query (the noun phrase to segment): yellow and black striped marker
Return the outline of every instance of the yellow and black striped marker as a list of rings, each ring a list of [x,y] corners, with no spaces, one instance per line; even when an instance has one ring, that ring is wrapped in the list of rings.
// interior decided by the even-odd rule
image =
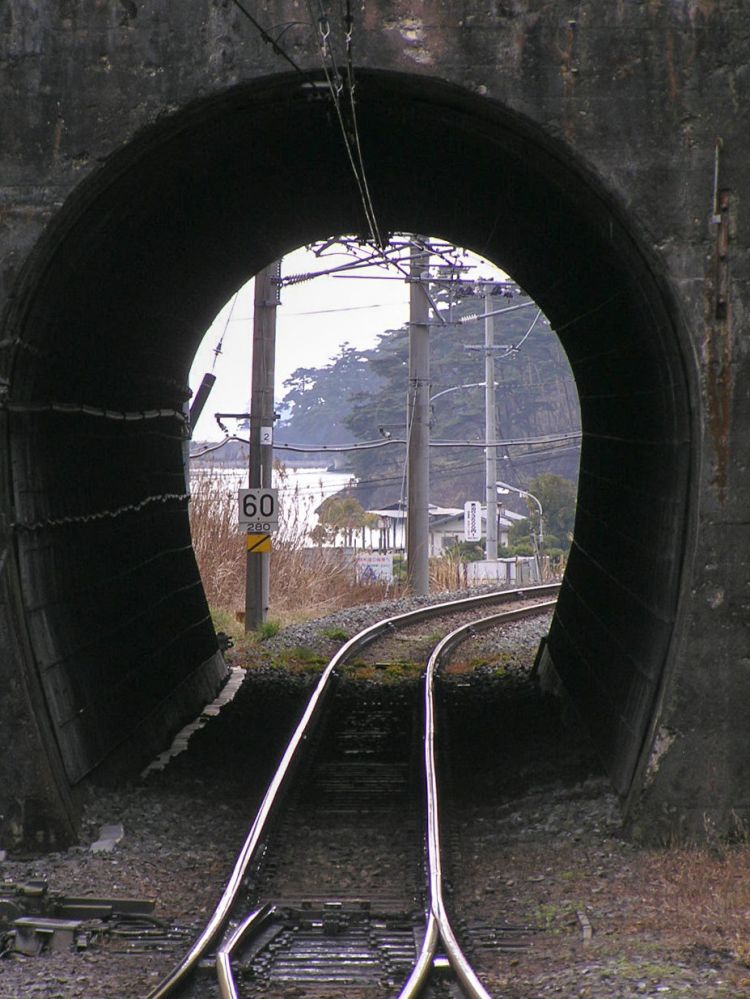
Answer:
[[[247,534],[246,548],[248,553],[271,553],[271,539],[270,535],[264,534]]]

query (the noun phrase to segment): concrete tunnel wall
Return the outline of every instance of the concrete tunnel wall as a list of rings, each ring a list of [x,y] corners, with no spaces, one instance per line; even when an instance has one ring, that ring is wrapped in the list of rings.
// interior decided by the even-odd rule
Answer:
[[[212,316],[246,276],[296,244],[363,225],[357,193],[331,127],[329,103],[292,79],[280,79],[201,104],[132,144],[73,197],[29,267],[10,322],[19,343],[13,365],[9,409],[14,521],[20,592],[33,661],[68,782],[74,785],[124,750],[133,765],[143,762],[192,704],[192,696],[166,719],[162,707],[191,677],[205,691],[218,677],[215,644],[190,544],[182,456],[185,379],[195,349]],[[618,790],[626,793],[650,718],[674,622],[686,513],[689,419],[683,364],[664,296],[612,206],[530,129],[450,88],[377,74],[360,75],[360,126],[379,223],[386,229],[433,232],[479,250],[506,268],[542,306],[568,352],[580,392],[584,431],[579,509],[574,546],[550,641],[551,655],[596,735]],[[144,719],[157,718],[154,738],[144,738]]]
[[[740,207],[749,197],[750,94],[748,13],[739,1],[566,4],[370,0],[354,7],[353,39],[365,160],[382,229],[430,231],[470,246],[504,266],[544,307],[570,355],[581,397],[584,433],[576,541],[549,641],[551,660],[597,741],[634,832],[647,836],[691,835],[750,816],[747,666],[750,352],[742,325],[747,312],[750,233]],[[329,104],[301,86],[321,65],[313,31],[299,17],[294,0],[263,0],[262,24],[277,27],[302,74],[278,75],[287,66],[226,0],[103,4],[98,0],[9,0],[0,19],[0,257],[0,719],[9,746],[0,763],[0,845],[18,838],[60,841],[75,834],[77,791],[97,772],[137,761],[177,726],[217,684],[221,670],[189,546],[180,478],[180,419],[190,358],[204,327],[234,289],[262,265],[308,239],[363,229],[361,208]],[[156,419],[119,422],[100,413],[167,410]],[[85,404],[93,413],[51,410],[50,403]],[[331,24],[340,51],[342,25]]]

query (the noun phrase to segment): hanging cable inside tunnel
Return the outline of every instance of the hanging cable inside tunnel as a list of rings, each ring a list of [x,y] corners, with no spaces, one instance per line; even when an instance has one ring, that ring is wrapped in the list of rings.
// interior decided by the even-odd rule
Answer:
[[[367,180],[358,131],[356,105],[352,88],[354,84],[353,68],[348,74],[346,84],[342,77],[334,55],[330,21],[321,1],[317,4],[319,13],[316,19],[311,0],[307,0],[307,6],[312,21],[318,24],[316,40],[321,60],[321,64],[338,122],[347,156],[358,190],[365,218],[374,246],[384,253],[385,245],[377,220]],[[351,52],[352,21],[346,23],[347,49]],[[347,116],[342,108],[341,95],[345,89],[348,93],[349,103]]]

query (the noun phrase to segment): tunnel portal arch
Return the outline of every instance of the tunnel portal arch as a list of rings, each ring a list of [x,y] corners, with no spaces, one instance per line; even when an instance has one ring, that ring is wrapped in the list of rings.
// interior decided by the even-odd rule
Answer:
[[[25,682],[50,763],[50,779],[62,797],[98,770],[137,766],[165,742],[219,682],[222,667],[190,544],[182,460],[182,413],[191,358],[212,317],[247,277],[294,247],[326,236],[365,230],[361,202],[328,98],[296,77],[278,75],[202,100],[145,130],[74,191],[27,263],[5,318],[4,337],[14,342],[9,392],[5,503],[13,526],[14,596]],[[538,302],[562,340],[578,386],[584,428],[575,540],[547,647],[555,668],[594,736],[617,792],[625,799],[647,754],[679,618],[684,566],[690,555],[695,403],[691,356],[668,292],[624,210],[561,144],[495,103],[430,78],[362,71],[358,75],[359,128],[373,201],[381,231],[427,231],[472,249],[501,266]]]

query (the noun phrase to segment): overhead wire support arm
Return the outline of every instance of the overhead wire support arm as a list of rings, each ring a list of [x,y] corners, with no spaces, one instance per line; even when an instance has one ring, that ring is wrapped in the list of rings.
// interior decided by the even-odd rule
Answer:
[[[274,54],[282,58],[300,75],[307,80],[309,76],[288,54],[247,9],[239,0],[231,0],[234,4],[251,23],[258,32],[263,42],[270,45]]]
[[[484,313],[478,313],[463,317],[457,321],[457,324],[462,325],[481,319],[492,317],[536,306],[538,308],[533,300],[516,305],[502,308],[503,309],[494,310]]]
[[[439,325],[444,326],[449,325],[448,321],[442,316],[434,299],[429,290],[427,281],[423,274],[415,278],[411,276],[406,280],[410,283],[418,285],[426,299],[434,314],[439,320],[438,324],[427,322],[427,326]]]
[[[356,270],[360,268],[366,268],[374,266],[392,266],[400,270],[401,259],[387,256],[389,252],[387,248],[383,250],[379,249],[369,252],[367,256],[322,270],[287,276],[281,279],[281,286],[297,284],[319,277],[328,276],[340,277],[345,275],[338,272]],[[352,275],[360,280],[364,279],[361,275]],[[371,279],[372,275],[363,275],[365,279]],[[395,277],[391,280],[404,280]],[[408,257],[402,258],[408,262]]]

